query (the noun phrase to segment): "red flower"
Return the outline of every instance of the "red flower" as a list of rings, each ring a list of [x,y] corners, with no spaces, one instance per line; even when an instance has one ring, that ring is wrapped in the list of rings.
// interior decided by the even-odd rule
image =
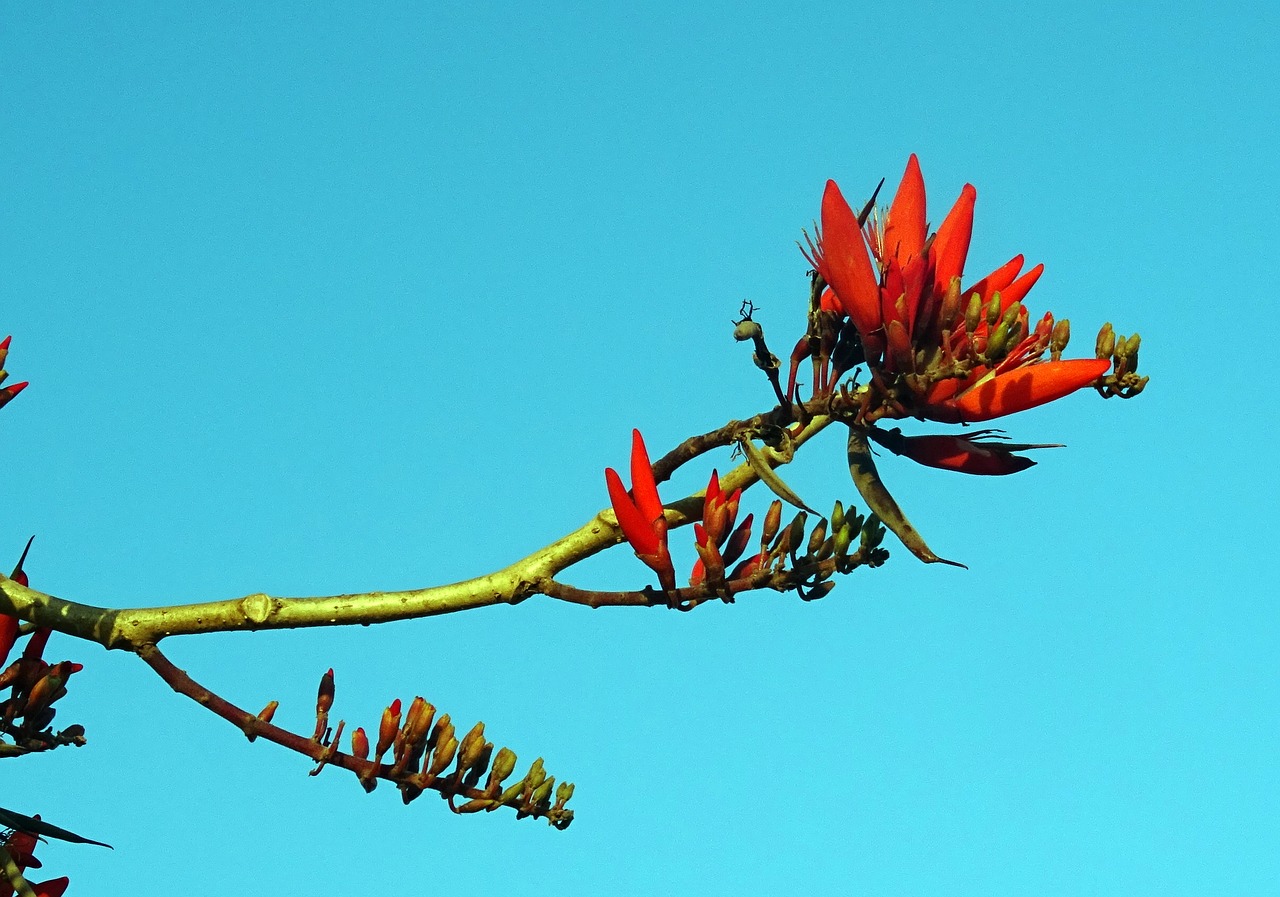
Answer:
[[[999,438],[998,431],[984,430],[966,434],[962,436],[941,435],[904,436],[899,429],[885,430],[872,427],[868,432],[870,438],[893,453],[907,457],[925,466],[976,475],[1008,475],[1034,466],[1035,461],[1013,453],[1021,451],[1062,446],[1051,444],[1010,444],[991,440]]]
[[[611,468],[606,469],[605,478],[613,509],[624,537],[631,546],[639,559],[655,571],[664,590],[675,591],[675,574],[667,543],[667,526],[648,454],[639,430],[633,430],[633,443],[631,457],[632,490],[629,494],[619,475]]]
[[[1022,273],[1023,257],[1019,255],[963,290],[960,286],[972,232],[976,190],[968,183],[931,239],[927,237],[925,185],[914,153],[883,221],[874,217],[863,227],[833,181],[828,181],[823,197],[821,230],[806,254],[858,332],[869,367],[885,375],[903,375],[893,382],[906,413],[946,422],[981,422],[1053,401],[1097,380],[1111,365],[1104,359],[1042,361],[1055,322],[1048,314],[1032,332],[1022,300],[1043,272],[1042,264]]]

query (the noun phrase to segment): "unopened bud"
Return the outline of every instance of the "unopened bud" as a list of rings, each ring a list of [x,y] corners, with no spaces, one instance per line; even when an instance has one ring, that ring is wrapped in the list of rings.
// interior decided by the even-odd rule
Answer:
[[[380,724],[378,741],[375,754],[380,758],[392,744],[400,729],[401,717],[401,701],[397,697],[391,705],[384,710]]]
[[[1103,325],[1099,332],[1095,346],[1095,354],[1098,359],[1110,359],[1113,354],[1115,346],[1115,335],[1111,323],[1108,322]]]
[[[843,557],[847,555],[848,550],[852,542],[855,529],[846,521],[840,528],[836,530],[833,539],[833,545],[834,553],[839,557]]]
[[[273,700],[268,703],[258,715],[258,719],[265,723],[270,723],[280,703]]]
[[[361,727],[354,729],[351,735],[351,749],[352,755],[361,760],[367,760],[370,752],[370,744],[365,730]]]
[[[986,353],[988,359],[995,360],[1003,357],[1008,346],[1010,334],[1010,327],[1002,321],[991,332],[987,342]]]
[[[556,790],[556,805],[563,806],[572,797],[575,787],[573,783],[565,782],[559,785]]]
[[[525,784],[524,780],[520,780],[504,790],[498,799],[498,804],[514,804],[517,800],[524,792],[525,788]]]
[[[475,764],[483,750],[485,743],[483,722],[477,722],[473,727],[464,737],[460,745],[459,754],[460,765],[464,769],[469,769]]]
[[[798,548],[803,538],[807,520],[807,513],[803,511],[799,511],[793,520],[788,531],[788,545]]]
[[[843,525],[845,515],[844,508],[841,501],[837,500],[834,504],[830,520],[831,528],[833,532],[839,531]]]
[[[980,294],[974,292],[970,297],[965,313],[965,325],[967,332],[974,333],[977,329],[982,320],[983,308],[983,303]]]
[[[960,312],[961,294],[960,278],[956,276],[951,279],[943,298],[939,319],[943,328],[951,328]]]
[[[514,770],[517,759],[517,755],[508,748],[502,747],[497,753],[493,760],[489,781],[490,785],[500,785]]]
[[[539,785],[533,790],[530,800],[531,805],[536,806],[545,802],[549,802],[550,795],[552,790],[555,785],[555,777],[553,776],[548,778]]]
[[[986,321],[989,327],[994,327],[999,320],[1001,313],[1001,298],[999,292],[994,292],[986,307]]]
[[[811,532],[807,547],[807,555],[816,555],[826,539],[827,529],[827,521],[823,520],[818,523]]]
[[[432,776],[439,775],[449,766],[459,745],[458,740],[451,734],[436,746],[428,772]]]
[[[1012,330],[1024,310],[1022,304],[1018,301],[1014,301],[1005,311],[1000,320]]]
[[[1068,344],[1070,337],[1070,324],[1069,320],[1064,318],[1058,321],[1054,324],[1050,341],[1050,346],[1051,356],[1053,360],[1059,360],[1062,353]]]
[[[834,588],[836,584],[836,582],[828,580],[817,584],[810,590],[807,599],[808,601],[819,600],[827,596]]]
[[[767,513],[762,530],[761,543],[763,548],[767,548],[773,541],[779,530],[782,512],[782,504],[780,500],[775,500],[771,505]]]
[[[524,779],[525,784],[533,789],[537,788],[545,781],[546,777],[543,758],[539,757],[532,764]]]
[[[750,540],[752,531],[753,515],[748,514],[730,537],[722,553],[722,559],[726,565],[735,562],[745,551]]]
[[[322,677],[318,690],[317,703],[317,714],[327,714],[333,704],[335,693],[335,681],[334,672],[331,667]]]
[[[1140,336],[1135,333],[1125,341],[1124,354],[1128,363],[1128,368],[1129,372],[1136,371],[1138,363],[1138,357],[1141,341]]]
[[[886,531],[878,516],[873,513],[868,515],[861,531],[863,548],[869,550],[879,546],[883,540]]]
[[[39,680],[29,693],[26,706],[25,715],[31,716],[48,707],[64,694],[63,679],[56,674],[51,672]]]

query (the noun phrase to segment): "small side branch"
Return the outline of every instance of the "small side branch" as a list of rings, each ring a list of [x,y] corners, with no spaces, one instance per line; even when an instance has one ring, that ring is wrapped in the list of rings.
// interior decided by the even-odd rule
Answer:
[[[239,728],[251,741],[260,737],[309,758],[317,764],[313,776],[327,766],[345,769],[355,774],[367,791],[372,791],[378,779],[395,783],[407,804],[426,790],[436,791],[459,813],[490,811],[503,807],[513,808],[519,817],[545,818],[554,828],[567,828],[574,812],[564,806],[573,793],[573,785],[564,782],[555,790],[555,778],[546,776],[539,758],[523,779],[504,789],[504,781],[514,770],[515,755],[505,748],[494,754],[492,743],[484,741],[481,723],[459,740],[446,713],[432,724],[434,708],[418,699],[402,724],[398,701],[385,713],[374,758],[338,750],[344,722],[331,731],[327,725],[328,706],[332,701],[332,675],[328,676],[327,701],[316,711],[319,722],[315,736],[309,738],[271,723],[274,708],[259,716],[241,709],[199,683],[175,665],[154,644],[137,650],[138,655],[173,691],[182,694]],[[381,763],[383,753],[394,746],[393,763]],[[362,741],[366,754],[369,746],[361,728],[352,742]]]

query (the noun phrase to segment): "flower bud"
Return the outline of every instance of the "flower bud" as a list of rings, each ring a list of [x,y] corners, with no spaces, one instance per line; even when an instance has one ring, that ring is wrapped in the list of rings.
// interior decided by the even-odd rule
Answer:
[[[351,733],[351,752],[353,756],[361,760],[368,760],[370,749],[370,744],[366,732],[362,727],[358,727]]]
[[[559,785],[556,790],[556,806],[563,806],[572,797],[575,787],[573,783],[565,782]]]
[[[1095,354],[1098,359],[1110,359],[1113,354],[1115,346],[1115,337],[1111,323],[1108,322],[1103,325],[1099,332],[1095,346]]]
[[[983,309],[983,303],[980,294],[974,292],[969,299],[965,314],[965,327],[967,332],[971,334],[975,332],[980,324],[982,319]]]
[[[537,788],[545,781],[546,777],[543,758],[539,757],[532,764],[524,779],[526,785],[533,789]]]
[[[461,768],[470,769],[476,762],[480,756],[486,743],[484,737],[484,722],[477,722],[462,740],[459,750],[459,759]]]
[[[771,505],[767,513],[762,530],[761,539],[762,548],[767,548],[772,543],[778,532],[781,523],[782,505],[781,500],[775,500]]]
[[[951,279],[944,295],[942,302],[939,320],[943,328],[952,328],[960,312],[961,294],[960,278],[956,276]]]
[[[1069,320],[1064,318],[1058,321],[1054,324],[1050,341],[1050,346],[1051,358],[1054,360],[1060,360],[1061,355],[1068,344],[1070,337],[1070,324]]]
[[[334,672],[331,667],[322,677],[318,690],[316,711],[318,715],[326,715],[332,706],[335,695],[335,681]]]
[[[986,307],[986,320],[988,327],[994,327],[1000,318],[1001,312],[1001,299],[1000,294],[997,290],[992,296]]]
[[[1004,357],[1009,342],[1010,326],[1001,321],[990,334],[987,342],[986,355],[988,359],[995,360]]]
[[[839,531],[843,525],[845,515],[844,508],[841,501],[837,500],[834,504],[832,513],[830,519],[831,528],[833,532]]]
[[[727,565],[733,563],[742,555],[750,541],[753,521],[753,515],[749,513],[730,536],[722,553],[723,562]]]
[[[1015,301],[1006,309],[1001,318],[1001,322],[1006,324],[1011,330],[1024,312],[1024,308],[1019,301]]]
[[[788,546],[797,549],[803,538],[808,516],[806,512],[800,510],[797,514],[790,525],[787,535]]]
[[[1125,341],[1124,352],[1125,357],[1128,363],[1128,368],[1129,372],[1136,371],[1138,363],[1138,355],[1141,343],[1141,339],[1139,335],[1135,333]]]
[[[376,751],[376,755],[379,759],[392,744],[400,728],[401,716],[401,701],[397,698],[384,710],[380,724],[379,735]]]
[[[819,551],[826,539],[827,529],[827,521],[823,520],[816,525],[811,532],[807,547],[807,555],[816,555]]]
[[[855,529],[849,522],[845,522],[840,528],[836,530],[833,540],[833,545],[834,553],[841,558],[845,557],[852,542]]]
[[[457,739],[450,733],[448,737],[436,746],[431,763],[428,770],[429,775],[436,776],[443,772],[451,763],[459,744]]]
[[[489,786],[500,785],[513,771],[518,758],[509,748],[503,747],[498,752],[493,761],[489,781]]]
[[[548,778],[536,787],[533,790],[529,803],[534,806],[536,806],[545,802],[549,802],[550,795],[556,781],[554,776]]]

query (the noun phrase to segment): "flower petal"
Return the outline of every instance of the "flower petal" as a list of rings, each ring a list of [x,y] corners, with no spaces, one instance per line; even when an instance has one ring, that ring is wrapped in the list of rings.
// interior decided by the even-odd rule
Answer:
[[[884,249],[887,256],[895,259],[904,267],[908,260],[921,252],[927,235],[925,186],[917,156],[913,153],[909,158],[905,172],[889,211],[884,230]]]
[[[1039,264],[1023,274],[1014,281],[1007,287],[1002,289],[1001,296],[1001,305],[1002,313],[1006,310],[1015,302],[1021,302],[1043,273],[1045,265]]]
[[[1004,291],[1017,277],[1020,272],[1025,260],[1023,255],[1019,254],[1006,263],[971,286],[962,291],[962,299],[965,303],[974,292],[978,293],[984,302],[988,301],[993,293]]]
[[[638,429],[634,429],[631,459],[632,491],[636,506],[651,527],[658,518],[663,517],[663,506],[659,497],[650,461],[643,438]]]
[[[834,181],[828,180],[822,204],[821,266],[820,273],[835,292],[844,309],[864,337],[881,327],[879,289],[857,218]]]
[[[1063,397],[1091,383],[1107,371],[1111,363],[1106,359],[1073,359],[1029,365],[991,378],[969,390],[952,403],[962,421],[975,422],[989,420],[1038,406]]]
[[[953,276],[962,276],[971,237],[976,194],[976,190],[971,184],[966,184],[956,202],[938,229],[931,247],[930,254],[934,264],[934,274],[935,292],[944,291]]]
[[[619,525],[627,541],[638,554],[656,554],[659,548],[659,539],[650,521],[646,520],[630,496],[616,471],[608,467],[605,472],[607,486],[612,506]]]

